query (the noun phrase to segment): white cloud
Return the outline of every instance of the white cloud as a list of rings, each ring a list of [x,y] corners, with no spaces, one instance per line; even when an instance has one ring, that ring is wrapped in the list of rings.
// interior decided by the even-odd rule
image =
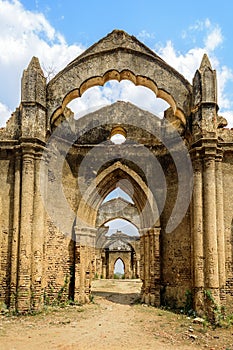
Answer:
[[[23,7],[19,0],[7,1],[0,0],[0,79],[5,83],[0,85],[0,125],[4,125],[5,121],[9,118],[11,113],[18,105],[20,101],[20,84],[23,71],[28,65],[32,56],[37,56],[46,74],[58,72],[69,62],[79,55],[85,48],[81,45],[68,45],[64,37],[52,27],[43,14],[30,12]],[[219,105],[223,112],[227,112],[233,120],[233,103],[226,92],[226,86],[233,81],[233,73],[227,66],[222,66],[214,52],[222,43],[224,39],[220,27],[212,24],[210,20],[198,21],[183,33],[183,37],[193,36],[195,42],[195,34],[202,33],[202,45],[198,45],[184,53],[177,51],[171,41],[156,47],[157,53],[169,64],[182,74],[192,83],[192,79],[199,66],[204,53],[208,54],[213,67],[217,70],[218,78],[218,87]],[[110,81],[102,87],[95,87],[89,90],[80,98],[70,104],[79,117],[87,111],[91,111],[119,100],[129,101],[156,114],[161,116],[168,105],[162,100],[156,99],[153,92],[143,87],[137,87],[129,81],[123,81],[119,83],[115,81]],[[141,40],[153,40],[155,35],[144,30],[137,36]]]
[[[211,31],[207,36],[204,41],[206,50],[209,52],[210,52],[214,51],[223,41],[223,37],[222,35],[221,28],[218,26],[217,26],[211,30]]]
[[[156,98],[155,94],[150,90],[142,86],[135,86],[132,82],[125,80],[120,82],[113,80],[108,82],[102,87],[96,86],[89,89],[82,95],[82,97],[74,100],[68,105],[74,112],[76,114],[76,118],[80,118],[84,115],[102,107],[110,104],[120,100],[133,103],[141,108],[149,111],[155,114],[160,117],[163,117],[163,111],[169,107],[167,103],[161,99]]]
[[[186,39],[191,31],[193,36],[198,32],[202,32],[202,45],[198,45],[184,53],[177,51],[170,40],[163,46],[157,46],[155,51],[169,64],[179,72],[191,83],[195,73],[199,67],[204,54],[207,53],[210,59],[213,69],[217,69],[218,81],[218,101],[221,114],[225,113],[229,122],[233,119],[231,109],[233,109],[232,102],[226,92],[226,87],[229,81],[233,80],[233,73],[228,67],[220,65],[218,58],[215,54],[215,50],[220,46],[223,41],[221,30],[218,25],[213,25],[209,19],[202,21],[197,21],[192,27],[191,25],[186,33]],[[93,110],[116,101],[119,100],[129,101],[144,109],[148,110],[162,117],[164,110],[169,106],[162,100],[156,99],[153,92],[143,87],[135,85],[128,81],[123,81],[119,83],[115,81],[111,81],[102,87],[94,87],[85,92],[81,98],[71,103],[72,107],[79,117],[92,109]],[[139,40],[150,39],[154,35],[143,31],[138,36]],[[230,109],[226,114],[225,109]]]
[[[222,43],[224,39],[220,27],[211,23],[209,19],[204,20],[206,21],[197,21],[194,26],[191,26],[187,32],[183,33],[183,38],[187,38],[189,31],[193,33],[196,31],[206,31],[204,34],[203,44],[193,48],[184,53],[181,53],[175,49],[172,42],[168,41],[165,46],[156,47],[158,54],[169,64],[182,74],[191,83],[194,76],[195,72],[199,67],[204,53],[208,54],[213,69],[217,69],[218,102],[220,109],[219,114],[226,116],[230,126],[233,127],[233,101],[226,89],[230,83],[233,84],[233,71],[228,67],[220,64],[219,60],[215,53],[215,51]]]
[[[1,128],[1,124],[3,127],[9,118],[11,114],[11,112],[9,108],[5,105],[0,102],[0,121],[1,121],[0,126]]]
[[[0,45],[1,49],[0,54],[0,79],[5,83],[0,85],[0,101],[8,107],[1,109],[0,124],[4,125],[5,120],[9,118],[10,110],[14,110],[18,105],[20,101],[20,82],[23,71],[28,65],[33,55],[39,58],[42,68],[52,70],[56,73],[83,51],[82,45],[73,45],[69,46],[66,42],[63,36],[52,27],[43,14],[39,13],[35,13],[25,10],[21,3],[17,0],[9,1],[4,1],[0,0]]]
[[[145,30],[142,30],[137,36],[137,37],[140,41],[144,41],[149,39],[153,39],[155,38],[155,34],[154,33],[150,33]]]

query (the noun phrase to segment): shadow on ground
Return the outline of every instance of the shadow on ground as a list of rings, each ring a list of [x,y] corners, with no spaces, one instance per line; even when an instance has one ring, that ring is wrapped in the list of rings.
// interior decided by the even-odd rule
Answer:
[[[107,292],[97,291],[93,291],[92,294],[95,298],[95,296],[101,297],[111,302],[124,305],[132,305],[140,301],[140,294],[138,293],[125,293]]]

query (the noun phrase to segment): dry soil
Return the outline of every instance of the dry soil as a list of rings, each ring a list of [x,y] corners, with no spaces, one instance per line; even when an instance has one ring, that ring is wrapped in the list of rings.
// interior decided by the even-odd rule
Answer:
[[[116,350],[147,350],[178,349],[187,350],[192,349],[233,350],[233,328],[218,328],[214,330],[204,324],[194,324],[191,318],[162,309],[158,309],[137,303],[141,284],[139,280],[98,280],[93,282],[92,288],[93,292],[93,302],[83,306],[67,306],[63,308],[54,307],[46,309],[42,313],[31,316],[18,316],[0,315],[0,350],[30,350],[34,349],[53,350]]]

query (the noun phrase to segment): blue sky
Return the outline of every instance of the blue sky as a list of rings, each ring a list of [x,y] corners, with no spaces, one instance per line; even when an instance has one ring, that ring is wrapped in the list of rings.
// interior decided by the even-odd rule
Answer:
[[[233,0],[214,1],[204,0],[187,1],[125,0],[112,1],[76,0],[67,1],[57,0],[0,0],[0,126],[4,126],[10,115],[20,103],[20,85],[22,73],[29,63],[33,55],[37,56],[46,75],[55,74],[88,47],[102,38],[114,29],[122,29],[135,36],[142,41],[182,74],[191,82],[196,70],[199,66],[204,53],[208,54],[213,68],[217,70],[219,114],[227,118],[230,127],[233,127],[233,49],[232,45],[233,31]],[[114,102],[119,99],[128,100],[161,116],[166,107],[163,101],[156,99],[153,93],[142,87],[136,87],[130,82],[111,82],[103,87],[96,87],[89,90],[77,101],[70,105],[79,116],[91,109]],[[116,225],[110,223],[110,228],[114,229]],[[95,105],[91,104],[94,99]]]
[[[205,51],[209,55],[213,68],[217,70],[220,114],[228,119],[230,126],[233,126],[233,51],[232,47],[233,29],[233,4],[232,0],[217,2],[207,0],[191,2],[187,1],[154,1],[150,0],[138,1],[98,1],[26,0],[0,0],[0,80],[5,83],[0,83],[0,124],[4,125],[10,114],[20,103],[20,81],[23,69],[25,69],[33,55],[38,56],[45,74],[56,73],[88,47],[106,35],[114,29],[122,29],[135,36],[142,41],[182,74],[191,82],[197,68]],[[146,102],[148,109],[159,114],[164,108],[163,104],[156,110],[153,94],[147,93],[147,99],[143,98],[144,91],[129,84],[110,83],[106,88],[94,88],[75,105],[76,110],[86,110],[92,107],[90,103],[90,94],[95,97],[96,104],[101,106],[117,99]],[[114,91],[109,98],[109,90]]]

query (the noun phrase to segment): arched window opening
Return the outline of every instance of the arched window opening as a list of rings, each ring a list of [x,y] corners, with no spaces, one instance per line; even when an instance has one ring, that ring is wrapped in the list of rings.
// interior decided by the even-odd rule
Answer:
[[[125,274],[125,267],[123,262],[122,259],[118,258],[115,263],[114,268],[114,278],[116,279],[120,279],[124,278]]]
[[[114,127],[111,132],[110,139],[113,144],[121,144],[125,142],[126,141],[126,137],[127,135],[126,131],[123,127],[119,126],[115,127]]]
[[[154,92],[148,88],[144,86],[137,86],[129,80],[123,80],[119,82],[115,80],[110,80],[102,86],[94,86],[85,91],[82,96],[71,101],[67,106],[73,111],[75,115],[75,119],[78,119],[105,106],[109,105],[115,102],[120,101],[130,102],[139,107],[152,113],[161,118],[164,116],[164,111],[171,106],[164,100],[160,98],[157,98]]]

